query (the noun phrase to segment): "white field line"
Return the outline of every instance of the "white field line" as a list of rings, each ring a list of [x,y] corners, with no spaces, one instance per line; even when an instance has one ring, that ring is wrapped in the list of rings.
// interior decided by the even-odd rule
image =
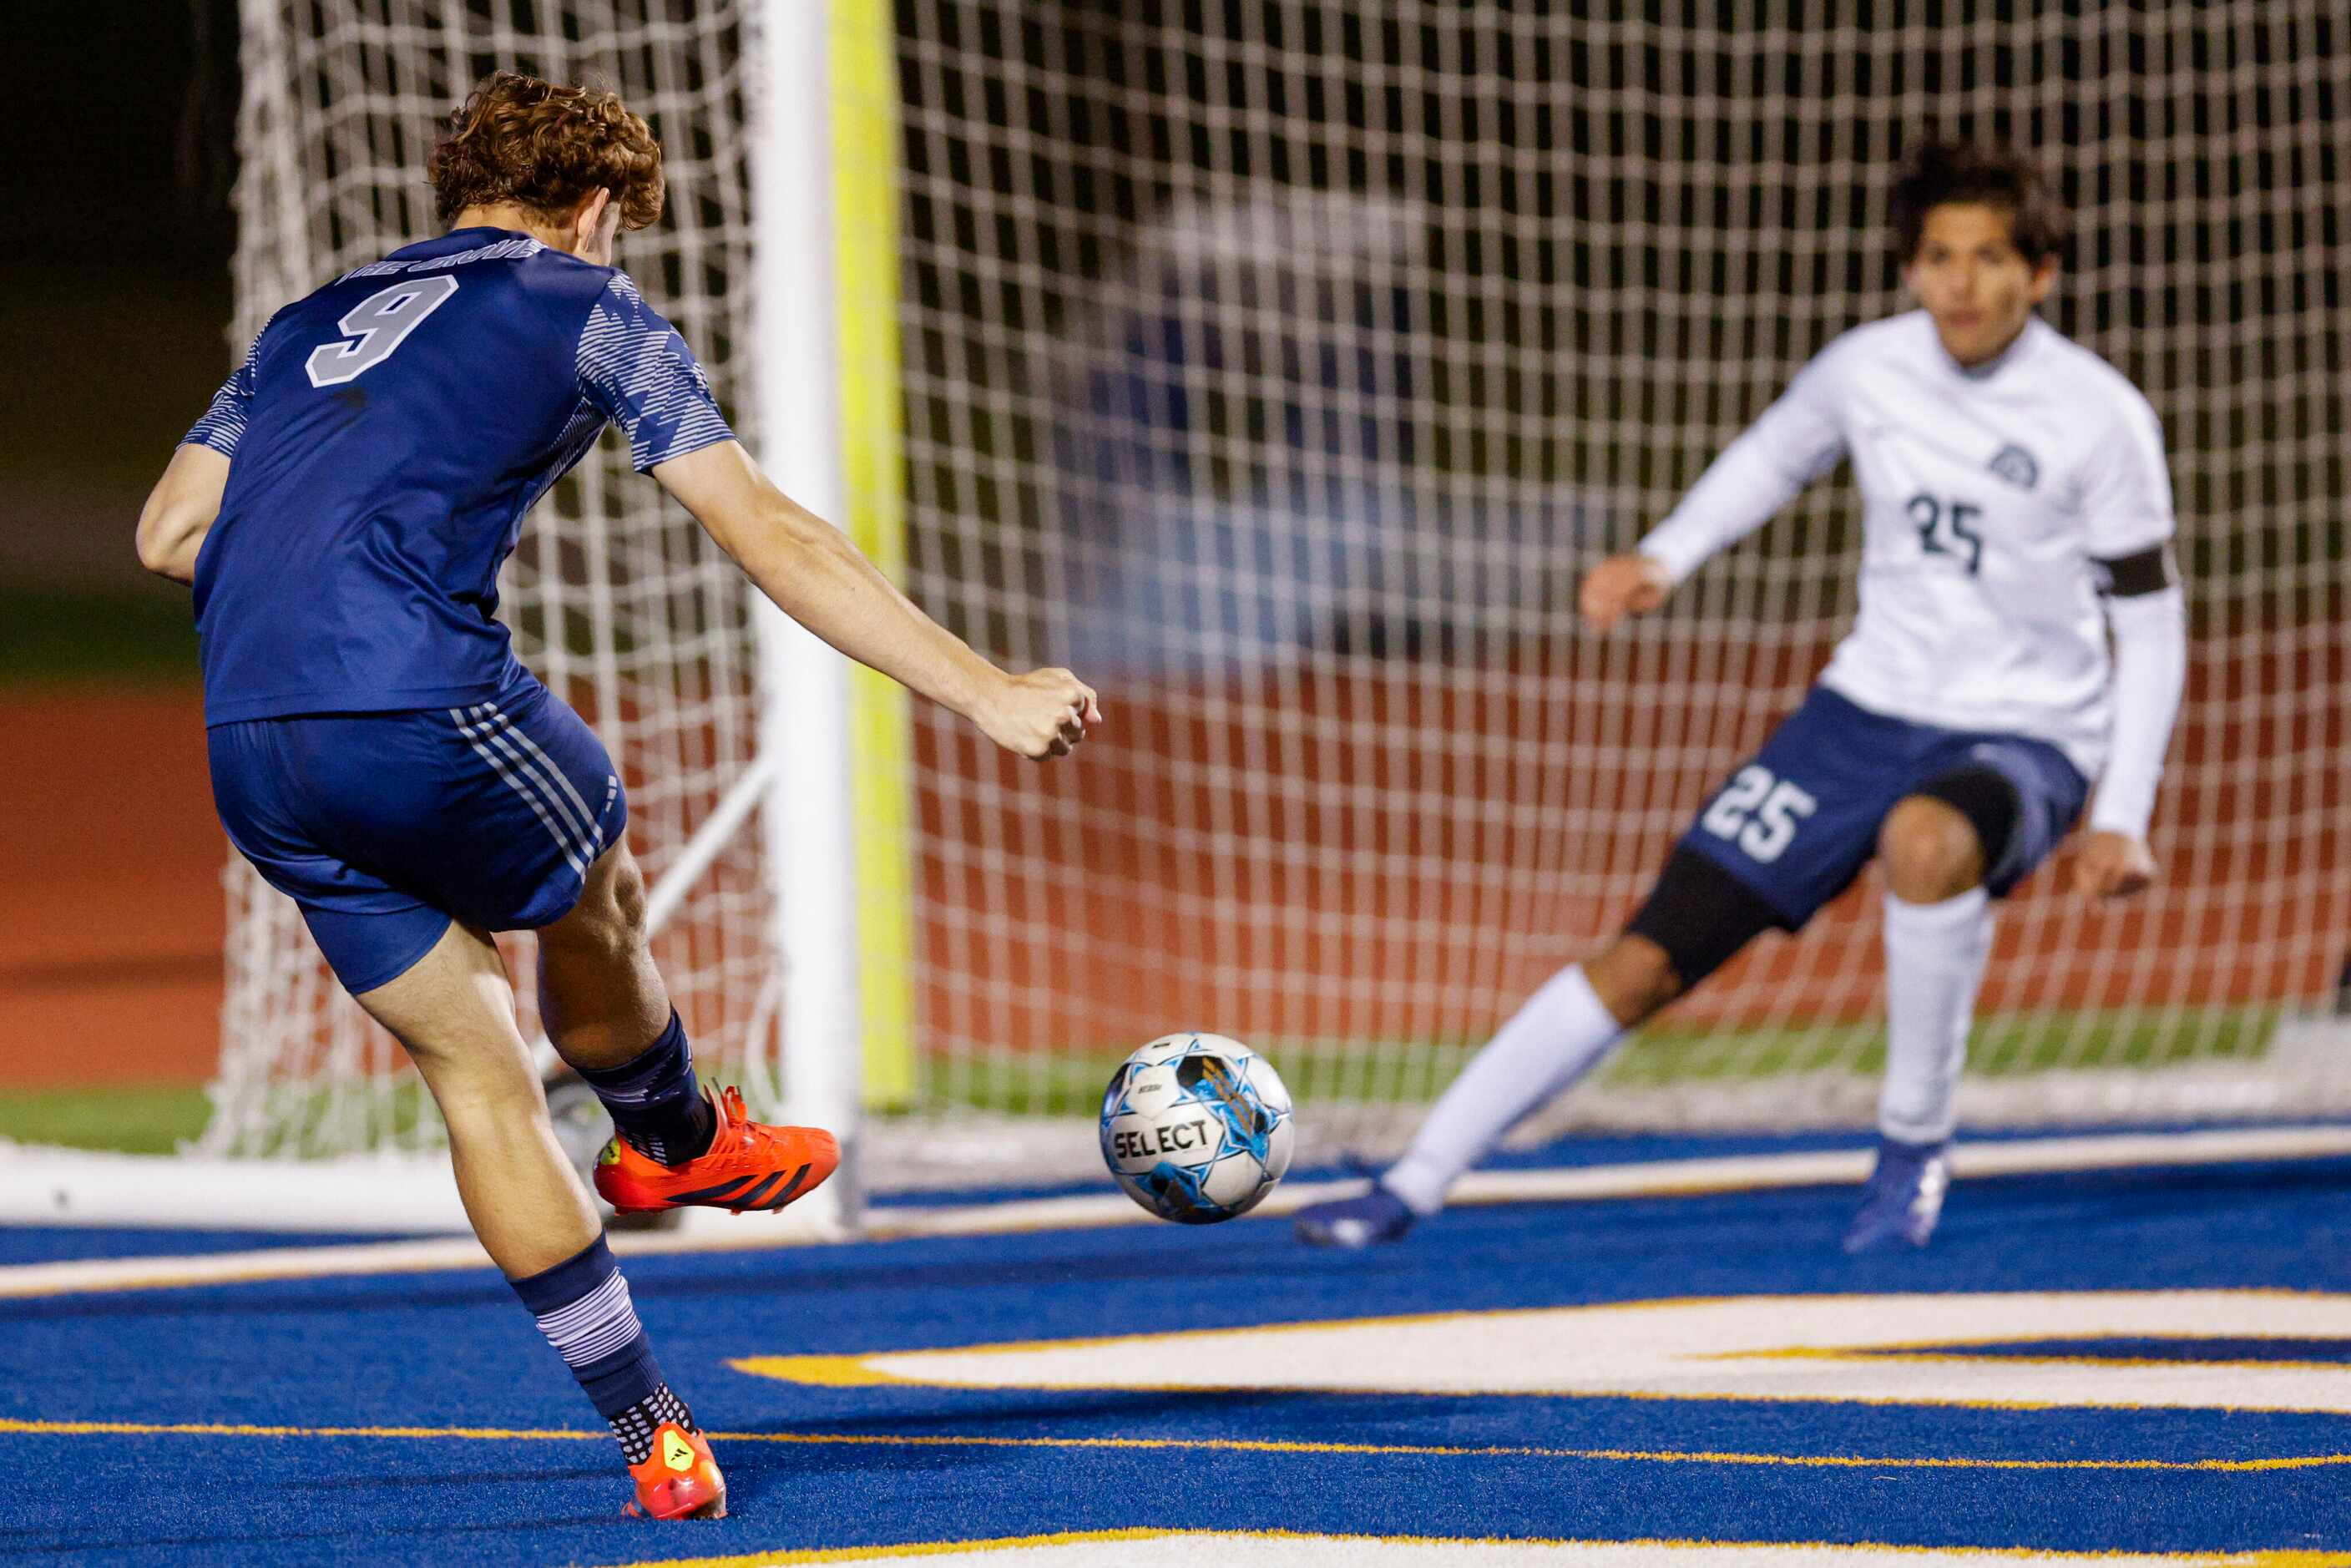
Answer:
[[[0,1299],[81,1292],[174,1288],[248,1281],[487,1268],[489,1260],[471,1238],[434,1238],[319,1247],[291,1247],[206,1255],[82,1260],[0,1266]],[[611,1234],[612,1249],[622,1257],[753,1250],[837,1241],[983,1235],[1154,1223],[1122,1194],[1111,1193],[930,1208],[880,1208],[853,1234],[820,1228],[794,1215],[745,1217],[697,1212],[677,1231]],[[1474,1173],[1457,1186],[1452,1202],[1468,1205],[1667,1197],[1859,1183],[1871,1161],[1867,1150],[1841,1150]],[[2148,1168],[2351,1156],[2351,1125],[2314,1124],[2160,1134],[2131,1134],[2022,1139],[1960,1145],[1954,1159],[1959,1178],[2126,1168]],[[1349,1181],[1286,1185],[1270,1194],[1251,1218],[1277,1218],[1360,1186]],[[31,1162],[20,1151],[0,1165],[0,1179],[13,1185]],[[253,1174],[280,1183],[292,1172],[277,1166]]]
[[[1095,1568],[1111,1562],[1122,1568],[1192,1568],[1207,1562],[1228,1568],[2312,1568],[2351,1561],[2340,1553],[2299,1551],[2177,1553],[2074,1552],[2025,1549],[1816,1542],[1758,1543],[1681,1540],[1590,1541],[1412,1538],[1225,1531],[1162,1530],[1146,1527],[1012,1539],[740,1555],[678,1560],[650,1559],[628,1565],[633,1568],[755,1568],[783,1562],[808,1566],[856,1563],[859,1568]]]

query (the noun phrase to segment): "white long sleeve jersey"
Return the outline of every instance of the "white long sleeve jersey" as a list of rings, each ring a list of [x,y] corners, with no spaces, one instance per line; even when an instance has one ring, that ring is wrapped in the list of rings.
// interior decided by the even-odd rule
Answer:
[[[2028,735],[2055,743],[2093,779],[2104,765],[2113,717],[2112,675],[2097,564],[2162,546],[2175,531],[2172,499],[2157,417],[2145,397],[2114,368],[2035,318],[1997,361],[1964,370],[1945,352],[1928,315],[1917,310],[1848,331],[1820,353],[1640,546],[1680,580],[1711,554],[1761,526],[1813,480],[1850,455],[1865,513],[1857,619],[1820,679],[1866,709],[1948,728]]]

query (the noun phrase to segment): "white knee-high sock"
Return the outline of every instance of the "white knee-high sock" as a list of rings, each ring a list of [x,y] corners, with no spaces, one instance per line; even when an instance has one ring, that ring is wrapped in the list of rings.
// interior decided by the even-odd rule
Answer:
[[[1972,1017],[1991,943],[1993,922],[1987,893],[1980,886],[1955,898],[1929,904],[1909,904],[1888,895],[1885,906],[1884,938],[1887,974],[1888,1049],[1877,1124],[1884,1134],[1908,1144],[1935,1144],[1951,1137],[1957,1124],[1956,1096]]]
[[[1432,1214],[1441,1207],[1447,1189],[1463,1172],[1489,1151],[1512,1124],[1582,1076],[1627,1031],[1600,999],[1578,965],[1562,970],[1535,993],[1458,1076],[1423,1124],[1406,1155],[1379,1180],[1419,1215]]]

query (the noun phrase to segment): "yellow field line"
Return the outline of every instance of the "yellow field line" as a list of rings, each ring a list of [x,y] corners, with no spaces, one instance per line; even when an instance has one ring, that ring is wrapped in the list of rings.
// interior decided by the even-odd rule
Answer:
[[[862,1434],[713,1432],[712,1440],[820,1446],[1189,1451],[1384,1457],[1517,1458],[1587,1461],[1802,1468],[2064,1471],[2264,1472],[2351,1465],[2351,1454],[2290,1455],[2239,1459],[2072,1458],[2044,1459],[1923,1456],[1794,1455],[1733,1451],[1392,1444],[1172,1437],[1069,1437],[935,1434]],[[350,1437],[493,1440],[591,1440],[610,1437],[604,1430],[382,1427],[317,1427],[228,1424],[41,1421],[0,1418],[0,1436],[172,1435],[271,1437]]]

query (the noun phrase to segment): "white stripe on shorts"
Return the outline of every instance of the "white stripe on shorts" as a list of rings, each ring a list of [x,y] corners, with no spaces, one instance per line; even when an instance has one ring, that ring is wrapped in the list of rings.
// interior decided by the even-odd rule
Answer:
[[[507,722],[506,734],[537,758],[579,812],[591,848],[590,860],[594,858],[592,849],[601,843],[601,825],[597,813],[590,810],[567,776],[543,750],[528,734],[514,725],[494,704],[486,705],[493,715]]]
[[[562,852],[566,861],[585,880],[587,866],[574,842],[536,791],[513,772],[503,758],[482,743],[462,710],[447,710],[472,747],[508,786],[526,800]]]
[[[593,862],[599,835],[594,817],[579,805],[578,797],[562,774],[513,724],[511,720],[487,703],[467,711],[474,716],[483,740],[506,757],[517,774],[533,783],[550,810],[565,822],[576,847],[586,861]],[[528,746],[540,760],[535,763],[517,743]],[[561,785],[562,794],[559,796],[555,785]]]

